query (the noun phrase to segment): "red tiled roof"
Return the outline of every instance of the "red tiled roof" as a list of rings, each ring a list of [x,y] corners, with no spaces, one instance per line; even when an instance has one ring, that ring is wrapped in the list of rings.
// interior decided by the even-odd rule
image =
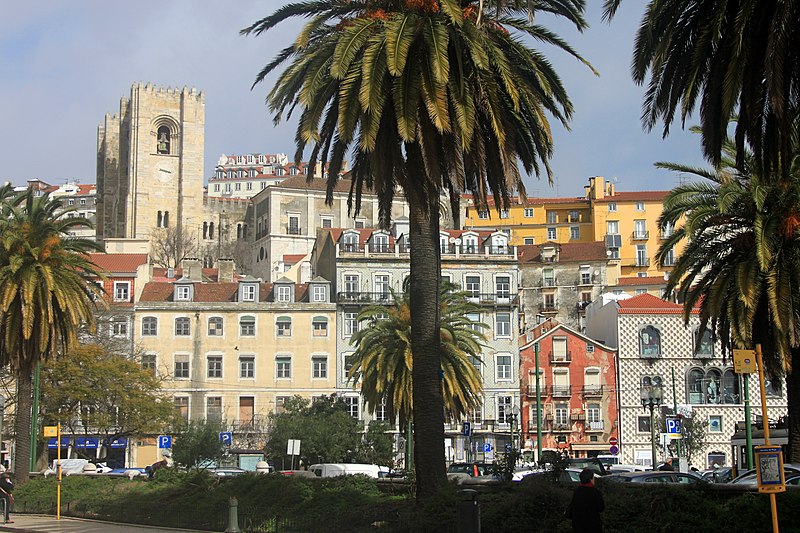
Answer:
[[[599,203],[606,202],[642,201],[663,201],[664,198],[670,191],[632,191],[630,192],[617,192],[612,196],[607,196],[601,199],[595,201]]]
[[[194,282],[194,293],[193,302],[212,303],[234,302],[237,300],[238,282],[214,282],[208,283]],[[150,282],[145,285],[139,302],[173,302],[174,280],[168,282],[158,281]],[[273,283],[259,283],[259,302],[273,301]],[[295,284],[295,302],[303,301],[308,292],[308,284]]]
[[[316,177],[309,182],[306,175],[294,175],[273,186],[283,188],[306,190],[323,191],[327,191],[327,179]],[[349,193],[351,185],[351,180],[347,179],[338,179],[333,192],[345,193]],[[371,190],[365,187],[363,193],[372,194]]]
[[[683,311],[683,306],[672,302],[666,301],[650,294],[642,294],[626,299],[616,301],[619,307],[618,314],[681,314]]]
[[[114,254],[92,253],[88,255],[92,262],[100,268],[108,272],[118,272],[135,273],[139,266],[148,262],[148,258],[147,254],[128,254],[120,253]]]
[[[553,204],[574,204],[579,203],[589,205],[589,200],[582,197],[528,197],[523,201],[518,197],[512,197],[510,200],[510,207],[521,205],[532,206],[539,206]],[[494,198],[490,195],[487,199],[487,207],[492,207],[496,206]],[[463,194],[462,199],[472,202],[474,200],[474,196],[470,194]],[[474,203],[468,206],[475,208]]]
[[[285,254],[284,253],[283,258],[284,263],[291,263],[293,264],[298,262],[302,260],[306,257],[307,254]]]
[[[618,279],[617,286],[645,286],[643,285],[651,286],[664,285],[666,282],[663,277],[659,276],[637,277],[621,277]]]

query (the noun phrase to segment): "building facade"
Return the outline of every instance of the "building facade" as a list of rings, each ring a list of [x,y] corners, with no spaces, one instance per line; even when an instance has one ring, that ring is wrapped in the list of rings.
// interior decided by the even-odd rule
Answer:
[[[336,353],[335,306],[330,299],[330,283],[319,278],[307,284],[296,284],[287,278],[266,284],[255,278],[234,275],[232,262],[221,262],[218,271],[204,269],[198,260],[184,261],[182,272],[158,272],[145,287],[136,307],[135,333],[144,353],[144,364],[165,377],[164,388],[173,398],[176,408],[184,418],[214,420],[224,422],[233,433],[235,446],[255,449],[263,446],[269,414],[281,410],[286,398],[297,395],[309,398],[331,394],[336,390],[335,357]]]
[[[616,364],[615,351],[554,320],[548,320],[531,329],[524,335],[520,348],[520,371],[523,396],[522,423],[523,452],[536,456],[538,433],[542,434],[542,450],[567,451],[573,457],[589,457],[610,453],[610,438],[618,436]],[[537,375],[538,379],[540,414],[537,417]],[[536,363],[538,349],[538,368]]]
[[[604,242],[566,243],[547,242],[539,245],[524,245],[519,247],[521,310],[523,327],[529,329],[546,319],[552,319],[581,332],[584,327],[584,311],[586,306],[610,286],[614,286],[618,277],[618,264],[607,258]]]
[[[462,421],[449,421],[446,427],[446,445],[449,461],[462,461],[468,458],[492,461],[495,450],[503,448],[512,438],[512,414],[520,409],[518,359],[518,272],[516,247],[510,246],[506,235],[501,232],[458,230],[443,230],[440,235],[442,277],[459,286],[468,293],[468,298],[481,306],[481,312],[470,317],[489,326],[484,330],[487,340],[480,361],[475,361],[483,377],[484,404],[468,417],[474,433],[469,439],[461,434]],[[353,335],[361,326],[357,319],[358,313],[367,305],[392,302],[392,291],[401,295],[404,280],[410,273],[408,233],[407,221],[400,219],[391,232],[367,228],[338,228],[321,230],[311,258],[315,275],[331,279],[336,297],[337,329],[337,390],[351,401],[352,413],[367,422],[375,416],[364,412],[357,388],[348,381],[349,359],[356,348],[350,342]]]
[[[731,466],[733,460],[730,443],[738,422],[744,421],[744,387],[748,385],[751,398],[758,398],[758,379],[754,374],[747,380],[734,372],[730,360],[723,361],[720,345],[710,332],[699,335],[699,319],[696,313],[691,315],[688,325],[684,325],[682,306],[657,298],[649,293],[633,297],[605,295],[587,308],[587,336],[618,349],[618,370],[620,421],[619,443],[623,463],[652,464],[650,416],[641,399],[644,384],[659,382],[663,385],[663,404],[656,407],[655,419],[660,420],[663,410],[675,410],[705,430],[701,445],[696,445],[689,462],[700,468],[710,468],[714,464]],[[786,415],[785,386],[770,388],[768,399],[769,419],[776,419]],[[656,427],[657,451],[656,464],[675,453],[675,448],[661,445],[660,430]],[[755,419],[761,410],[756,401],[751,407]]]

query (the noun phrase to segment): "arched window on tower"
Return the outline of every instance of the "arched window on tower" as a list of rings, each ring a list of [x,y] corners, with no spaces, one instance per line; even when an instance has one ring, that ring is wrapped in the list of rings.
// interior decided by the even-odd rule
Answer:
[[[207,239],[208,237],[208,222],[206,221],[207,222],[203,222],[203,239]]]
[[[208,237],[209,239],[213,239],[214,237],[214,232],[215,226],[214,222],[211,222],[209,225],[209,232]]]
[[[157,154],[170,154],[171,134],[170,130],[168,126],[160,126],[157,131]]]
[[[247,239],[248,229],[248,225],[246,224],[244,224],[242,230],[242,235],[243,239]]]
[[[163,220],[162,213],[160,210],[157,213],[157,227],[162,227]]]
[[[164,212],[163,223],[163,227],[165,228],[169,227],[169,212],[167,211]]]
[[[237,240],[241,240],[242,238],[242,226],[241,224],[237,224]]]

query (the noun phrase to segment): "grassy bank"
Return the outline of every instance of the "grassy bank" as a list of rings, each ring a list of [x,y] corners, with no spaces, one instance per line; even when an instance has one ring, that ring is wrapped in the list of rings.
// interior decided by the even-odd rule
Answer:
[[[62,487],[62,514],[144,524],[223,531],[226,525],[229,496],[238,497],[240,526],[249,533],[272,532],[413,531],[456,532],[460,506],[464,498],[454,485],[424,505],[416,506],[402,485],[394,490],[379,489],[376,481],[358,477],[337,478],[326,480],[251,475],[221,480],[202,474],[160,472],[155,480],[149,481],[76,476],[65,478]],[[696,531],[756,532],[771,531],[768,496],[749,493],[732,493],[701,488],[658,486],[636,487],[606,483],[602,488],[607,506],[603,518],[607,531],[655,533],[674,532],[676,527]],[[562,518],[573,488],[530,478],[522,483],[493,487],[479,494],[483,533],[571,531],[570,524]],[[55,513],[55,479],[33,479],[17,491],[17,509],[21,512]],[[777,496],[782,533],[800,532],[800,491]]]

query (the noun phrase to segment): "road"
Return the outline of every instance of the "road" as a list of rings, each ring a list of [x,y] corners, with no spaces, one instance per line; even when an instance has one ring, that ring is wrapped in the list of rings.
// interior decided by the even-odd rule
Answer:
[[[163,528],[152,526],[142,526],[63,517],[58,521],[54,516],[17,514],[12,514],[11,518],[15,523],[4,524],[0,519],[0,532],[4,531],[22,533],[44,532],[53,533],[146,533],[156,532],[161,533],[169,532],[201,533],[197,530]]]

